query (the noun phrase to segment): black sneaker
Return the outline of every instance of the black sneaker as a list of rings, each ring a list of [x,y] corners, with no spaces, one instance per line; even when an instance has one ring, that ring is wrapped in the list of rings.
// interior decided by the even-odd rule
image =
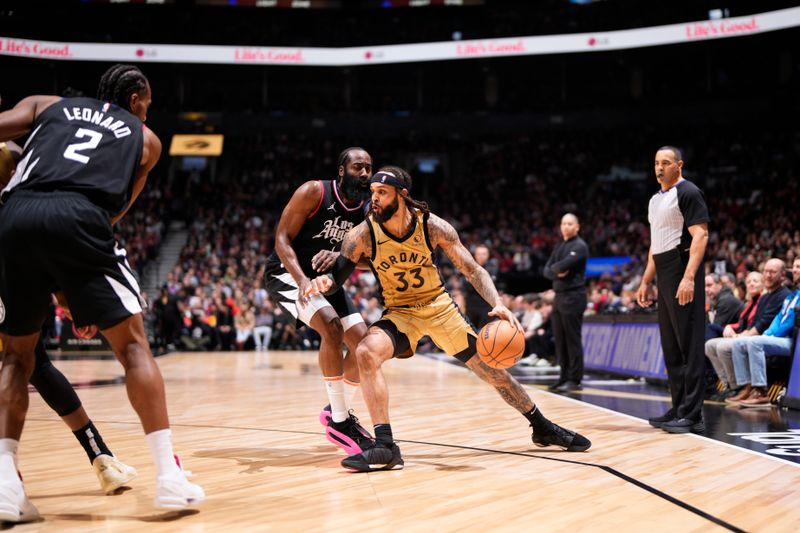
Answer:
[[[661,429],[669,433],[682,434],[691,432],[691,433],[703,435],[705,431],[704,419],[700,418],[699,420],[694,420],[685,418],[665,422],[661,427]]]
[[[332,412],[330,404],[327,404],[320,413],[319,418],[320,423],[325,427],[327,427],[331,424],[332,420]],[[356,429],[366,437],[372,439],[371,434],[358,422],[358,418],[353,414],[353,410],[352,409],[347,412],[353,420],[356,426]]]
[[[552,384],[547,387],[548,391],[554,392],[558,391],[559,387],[563,386],[566,382],[564,381],[559,381],[557,382]]]
[[[549,431],[540,433],[533,432],[532,437],[533,443],[540,447],[544,447],[552,445],[559,446],[570,452],[580,452],[588,450],[591,446],[591,442],[585,437],[573,431],[561,427],[551,422]]]
[[[571,381],[568,381],[555,388],[555,392],[570,392],[581,391],[582,387],[580,383],[575,382]]]
[[[367,448],[371,447],[374,442],[372,437],[367,430],[360,425],[357,418],[350,412],[348,418],[341,422],[334,422],[328,417],[328,424],[325,429],[326,433],[326,438],[332,443],[344,449],[349,455],[362,453]]]
[[[658,417],[649,418],[648,423],[653,427],[657,428],[661,428],[665,422],[669,422],[675,419],[675,411],[671,408],[664,414]]]
[[[402,469],[404,464],[399,447],[393,442],[390,448],[386,444],[379,442],[375,442],[374,445],[366,449],[362,452],[348,457],[342,460],[341,465],[346,468],[360,472],[368,472],[384,470],[395,470]]]

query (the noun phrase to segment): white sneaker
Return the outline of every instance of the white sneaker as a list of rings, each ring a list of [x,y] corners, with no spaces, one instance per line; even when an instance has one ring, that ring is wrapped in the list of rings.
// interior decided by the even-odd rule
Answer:
[[[16,479],[7,481],[3,480],[0,484],[0,521],[17,523],[34,521],[39,518],[38,508],[28,499],[21,481],[18,477]]]
[[[177,474],[167,477],[159,477],[157,480],[157,490],[154,504],[156,508],[167,509],[182,509],[191,505],[196,505],[204,501],[205,497],[205,493],[201,487],[188,481],[182,471]]]
[[[529,354],[529,355],[519,361],[518,364],[522,366],[536,366],[536,365],[539,360],[538,356],[535,354]]]
[[[117,489],[136,477],[137,473],[136,469],[123,463],[115,457],[105,454],[100,454],[94,460],[92,465],[101,484],[101,488],[105,494],[113,494]]]

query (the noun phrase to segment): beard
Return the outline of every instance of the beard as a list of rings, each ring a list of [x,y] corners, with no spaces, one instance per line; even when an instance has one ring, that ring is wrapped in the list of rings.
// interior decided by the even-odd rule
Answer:
[[[366,201],[370,198],[371,194],[369,187],[369,183],[362,185],[359,177],[353,175],[345,171],[345,174],[340,178],[339,187],[345,199],[355,203],[360,203]]]
[[[397,196],[396,196],[393,202],[383,207],[380,213],[374,210],[373,206],[373,211],[377,220],[381,223],[387,222],[397,211],[399,207],[399,202]]]

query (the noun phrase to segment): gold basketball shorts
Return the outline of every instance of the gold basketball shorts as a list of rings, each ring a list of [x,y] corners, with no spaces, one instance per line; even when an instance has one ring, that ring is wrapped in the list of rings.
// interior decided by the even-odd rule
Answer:
[[[395,356],[401,358],[413,355],[422,336],[429,336],[440,349],[464,362],[470,359],[476,352],[475,348],[477,335],[472,327],[462,314],[448,293],[443,293],[430,302],[414,306],[388,308],[382,318],[371,326],[384,330],[392,339],[395,345]]]

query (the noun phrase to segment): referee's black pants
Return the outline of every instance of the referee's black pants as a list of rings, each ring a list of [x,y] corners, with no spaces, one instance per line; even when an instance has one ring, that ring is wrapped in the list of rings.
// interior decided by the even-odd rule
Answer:
[[[582,330],[583,316],[586,309],[587,299],[585,289],[556,293],[551,317],[557,360],[560,366],[560,383],[569,381],[579,384],[581,383],[584,369],[582,339]]]
[[[656,268],[658,295],[658,316],[663,353],[667,371],[673,407],[676,418],[687,418],[694,421],[701,420],[705,385],[704,376],[705,354],[704,356],[705,311],[704,278],[702,274],[702,263],[695,274],[694,299],[688,305],[680,306],[676,297],[679,284],[684,274],[689,258],[689,253],[675,250],[653,255]]]

